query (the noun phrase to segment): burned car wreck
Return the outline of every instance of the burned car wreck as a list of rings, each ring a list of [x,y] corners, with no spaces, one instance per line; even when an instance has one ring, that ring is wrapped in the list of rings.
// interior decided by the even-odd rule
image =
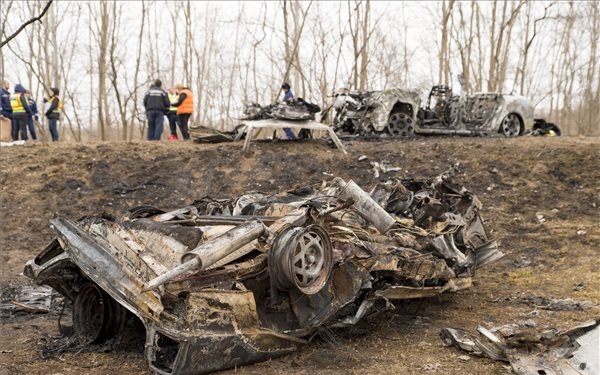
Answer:
[[[315,120],[315,114],[321,110],[318,105],[306,101],[302,98],[297,98],[290,101],[273,103],[269,105],[263,106],[257,103],[252,103],[245,105],[243,113],[244,115],[243,120],[275,119],[297,121],[308,120]]]
[[[335,91],[333,124],[339,135],[402,137],[412,136],[416,134],[435,134],[488,136],[499,135],[509,137],[522,135],[532,128],[534,109],[530,101],[523,97],[496,93],[480,93],[468,96],[454,94],[449,86],[433,86],[424,104],[416,91],[395,88],[381,91],[359,92],[343,89]]]
[[[453,181],[449,172],[430,180],[392,179],[379,182],[368,194],[352,181],[345,181],[340,178],[274,195],[250,192],[233,199],[222,200],[205,197],[184,208],[166,212],[150,206],[135,207],[119,218],[102,216],[85,217],[75,222],[62,218],[50,220],[57,237],[37,257],[27,262],[24,273],[38,284],[49,285],[73,303],[73,329],[89,343],[98,343],[120,334],[127,316],[136,315],[145,327],[145,355],[152,370],[158,374],[201,374],[273,358],[296,350],[320,329],[351,326],[365,316],[393,308],[392,300],[428,297],[470,287],[476,268],[502,257],[497,244],[489,235],[479,214],[481,204],[475,195]]]

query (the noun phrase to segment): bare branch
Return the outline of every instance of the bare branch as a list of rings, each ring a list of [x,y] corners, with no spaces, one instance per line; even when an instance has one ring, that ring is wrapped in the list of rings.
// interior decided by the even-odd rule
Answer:
[[[54,0],[49,0],[39,16],[32,18],[25,23],[20,26],[16,31],[5,40],[0,43],[0,48],[7,44],[7,43],[13,39],[30,24],[36,22],[36,21],[40,21],[48,10],[53,1]]]

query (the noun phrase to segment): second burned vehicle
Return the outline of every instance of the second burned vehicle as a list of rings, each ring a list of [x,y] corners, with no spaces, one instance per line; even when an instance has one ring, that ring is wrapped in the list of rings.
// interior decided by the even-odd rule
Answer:
[[[497,135],[512,137],[525,134],[533,125],[534,107],[528,99],[519,96],[495,93],[480,93],[468,96],[454,95],[448,86],[433,86],[424,104],[416,91],[395,88],[381,91],[358,92],[342,89],[335,92],[333,125],[337,133],[343,135],[407,137],[416,134],[443,134],[492,136]]]
[[[57,236],[38,256],[27,263],[24,273],[39,284],[48,284],[72,303],[73,327],[79,341],[86,345],[101,343],[121,335],[126,321],[137,318],[143,323],[145,332],[140,332],[149,365],[155,374],[196,375],[277,357],[297,349],[321,329],[351,326],[366,316],[394,308],[393,300],[429,297],[470,287],[476,269],[502,256],[495,241],[490,238],[479,213],[481,204],[475,195],[453,181],[449,172],[430,180],[392,179],[378,183],[369,194],[352,181],[345,181],[340,178],[274,195],[250,192],[233,199],[203,198],[186,207],[167,212],[148,206],[135,207],[121,217],[102,215],[85,217],[75,222],[62,217],[50,221]]]

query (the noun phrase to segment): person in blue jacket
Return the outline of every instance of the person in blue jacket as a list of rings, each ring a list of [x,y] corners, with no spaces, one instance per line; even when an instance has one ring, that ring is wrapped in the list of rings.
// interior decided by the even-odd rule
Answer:
[[[281,87],[281,88],[284,92],[283,100],[285,103],[289,103],[293,102],[295,98],[290,86],[287,82],[284,82]],[[293,131],[289,128],[283,128],[284,131],[288,139],[292,139],[290,140],[296,139],[296,136]]]
[[[32,115],[28,116],[27,124],[29,132],[33,140],[37,140],[37,138],[34,121],[39,123],[39,114],[36,101],[32,98],[32,94],[30,90],[27,90],[25,94],[29,102],[29,107],[31,110]]]
[[[11,122],[11,137],[14,130],[15,125],[13,120],[12,109],[10,102],[10,98],[11,94],[9,90],[10,88],[10,82],[7,80],[3,80],[2,85],[0,92],[0,101],[1,115],[6,118]]]

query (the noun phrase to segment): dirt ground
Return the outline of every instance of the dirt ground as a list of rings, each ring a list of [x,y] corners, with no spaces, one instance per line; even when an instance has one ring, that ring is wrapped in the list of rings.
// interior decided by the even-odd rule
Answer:
[[[42,250],[53,237],[47,221],[57,216],[73,219],[103,212],[119,214],[136,205],[149,204],[166,210],[182,207],[206,195],[224,199],[252,189],[272,193],[337,177],[355,181],[367,191],[377,183],[370,161],[383,162],[402,170],[380,175],[420,178],[433,177],[458,162],[461,166],[457,181],[476,194],[484,205],[482,214],[506,256],[477,273],[472,289],[429,299],[397,304],[397,311],[315,340],[298,352],[278,359],[226,371],[219,374],[449,374],[510,374],[506,364],[475,356],[466,357],[458,349],[444,347],[438,335],[441,327],[463,328],[473,333],[477,325],[491,327],[531,319],[539,330],[550,327],[565,329],[600,315],[598,307],[575,310],[551,310],[525,301],[524,297],[568,298],[600,304],[600,139],[525,137],[513,139],[452,138],[419,138],[403,141],[346,141],[347,157],[324,141],[253,141],[250,155],[242,156],[242,143],[198,144],[190,142],[53,144],[32,144],[0,148],[0,284],[3,295],[31,282],[21,274],[25,262]],[[0,329],[0,374],[151,374],[139,346],[61,354],[42,360],[41,350],[58,335],[58,313],[34,314],[22,312],[3,317]]]

